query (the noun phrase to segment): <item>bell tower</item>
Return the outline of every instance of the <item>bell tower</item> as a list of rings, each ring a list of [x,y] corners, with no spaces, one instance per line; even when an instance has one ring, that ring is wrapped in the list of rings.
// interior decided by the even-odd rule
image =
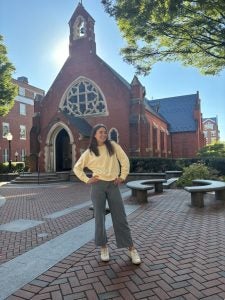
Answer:
[[[149,156],[148,150],[149,146],[149,125],[145,113],[145,106],[144,102],[145,96],[145,87],[141,84],[135,75],[131,83],[131,88],[130,111],[130,121],[129,119],[130,125],[130,145],[132,145],[130,153],[131,156]]]
[[[69,50],[70,56],[77,55],[79,54],[79,50],[81,53],[90,54],[96,54],[96,47],[95,40],[94,25],[95,21],[94,20],[85,9],[82,4],[82,0],[81,2],[79,2],[77,7],[72,16],[69,22],[70,31],[69,44]]]

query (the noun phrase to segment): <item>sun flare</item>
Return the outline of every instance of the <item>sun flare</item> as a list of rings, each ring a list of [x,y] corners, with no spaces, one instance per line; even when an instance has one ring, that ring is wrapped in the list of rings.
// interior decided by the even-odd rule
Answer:
[[[69,54],[69,43],[68,39],[63,39],[65,40],[61,40],[58,44],[57,43],[53,49],[52,56],[52,60],[53,58],[54,63],[57,67],[61,67],[63,65],[67,58]]]

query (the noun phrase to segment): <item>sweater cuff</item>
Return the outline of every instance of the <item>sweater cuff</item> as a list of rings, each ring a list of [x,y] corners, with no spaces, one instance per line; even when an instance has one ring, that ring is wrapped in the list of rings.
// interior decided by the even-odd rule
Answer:
[[[85,183],[87,184],[90,178],[88,177],[87,176],[84,180]]]

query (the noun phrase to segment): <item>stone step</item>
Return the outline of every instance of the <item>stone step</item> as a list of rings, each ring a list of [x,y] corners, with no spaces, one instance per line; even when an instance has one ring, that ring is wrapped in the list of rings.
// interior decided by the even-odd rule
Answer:
[[[23,184],[42,183],[56,183],[65,181],[64,179],[60,178],[57,174],[53,173],[45,173],[37,174],[39,173],[32,174],[32,173],[30,174],[22,174],[18,177],[13,180],[10,181],[10,183],[15,184]]]
[[[20,176],[15,178],[18,180],[35,180],[39,178],[40,179],[56,179],[61,177],[55,176],[38,176],[40,177],[36,176]]]

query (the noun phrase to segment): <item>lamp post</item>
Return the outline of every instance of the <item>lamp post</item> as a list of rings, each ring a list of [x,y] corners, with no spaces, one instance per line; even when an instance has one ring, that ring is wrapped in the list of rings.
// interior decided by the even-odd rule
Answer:
[[[8,160],[9,164],[9,173],[11,170],[11,142],[13,138],[12,134],[9,132],[8,132],[6,136],[7,139],[9,144],[9,158]]]
[[[15,155],[15,160],[17,163],[18,157],[18,152],[16,150]]]

